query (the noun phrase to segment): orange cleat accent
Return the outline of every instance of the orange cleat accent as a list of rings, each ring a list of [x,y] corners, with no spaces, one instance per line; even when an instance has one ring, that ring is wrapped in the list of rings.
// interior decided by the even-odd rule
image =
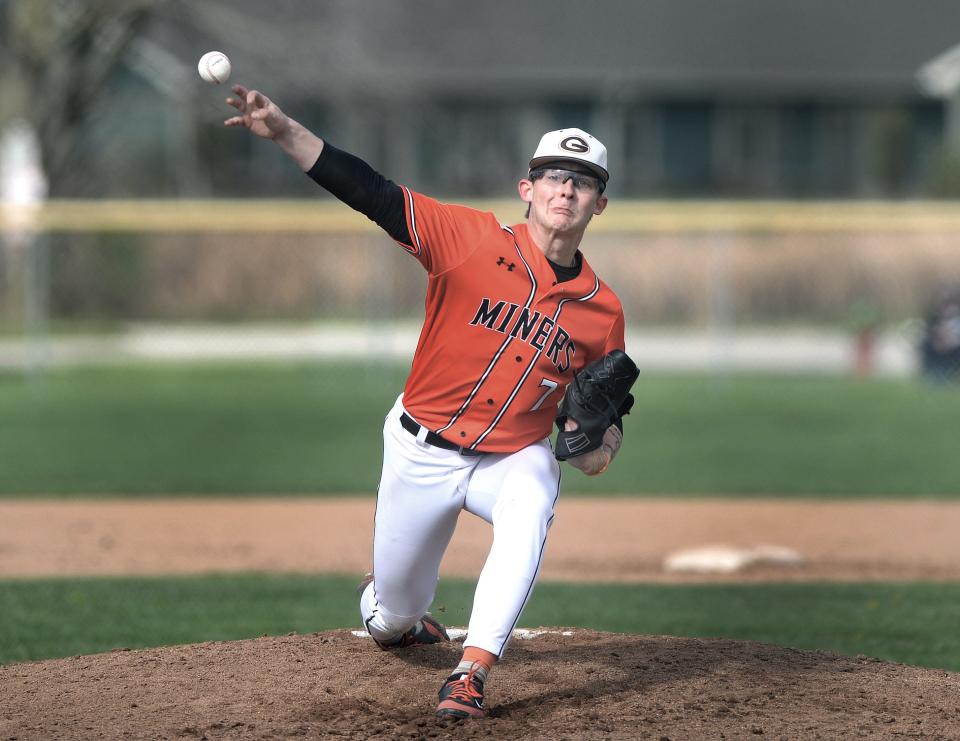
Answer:
[[[484,682],[476,673],[481,666],[476,662],[468,673],[450,675],[438,693],[439,701],[436,712],[437,717],[468,718],[486,718],[486,710],[484,702]]]
[[[427,613],[416,624],[397,639],[389,642],[382,642],[374,638],[375,643],[384,651],[423,645],[430,645],[449,641],[449,637],[444,626]]]

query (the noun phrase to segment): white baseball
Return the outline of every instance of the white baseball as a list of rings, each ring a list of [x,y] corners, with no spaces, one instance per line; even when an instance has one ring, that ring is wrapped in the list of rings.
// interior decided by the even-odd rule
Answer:
[[[217,51],[211,51],[204,54],[200,59],[198,65],[198,70],[202,79],[211,84],[219,84],[228,80],[231,73],[231,64],[229,59],[224,53]]]

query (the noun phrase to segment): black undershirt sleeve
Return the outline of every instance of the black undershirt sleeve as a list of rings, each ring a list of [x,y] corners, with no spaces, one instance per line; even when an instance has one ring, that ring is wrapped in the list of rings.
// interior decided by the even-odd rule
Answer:
[[[399,186],[379,173],[358,157],[338,149],[325,142],[319,157],[307,174],[315,182],[352,208],[362,213],[383,229],[396,241],[409,245],[411,241],[406,222],[403,192]]]
[[[318,159],[306,174],[315,182],[352,208],[364,214],[400,243],[410,245],[411,239],[406,222],[403,190],[392,181],[385,178],[361,159],[325,142]],[[582,256],[578,251],[574,266],[566,267],[550,262],[559,283],[578,277],[582,267]]]

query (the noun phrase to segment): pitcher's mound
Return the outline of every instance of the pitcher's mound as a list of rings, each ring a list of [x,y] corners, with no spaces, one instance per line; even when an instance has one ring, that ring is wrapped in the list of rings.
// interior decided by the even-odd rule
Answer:
[[[853,736],[947,738],[960,737],[960,674],[748,642],[625,635],[576,630],[566,634],[553,630],[527,640],[516,640],[488,683],[488,720],[457,722],[433,718],[437,689],[459,657],[459,643],[384,653],[346,631],[111,653],[0,667],[0,739],[105,738],[271,738],[336,736],[354,738],[433,738],[460,737],[593,739],[598,738],[845,738]]]

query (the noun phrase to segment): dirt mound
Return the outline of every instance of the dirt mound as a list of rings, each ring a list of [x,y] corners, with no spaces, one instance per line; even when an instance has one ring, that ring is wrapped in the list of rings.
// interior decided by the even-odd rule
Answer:
[[[458,643],[383,653],[367,640],[342,631],[112,653],[0,667],[0,739],[105,738],[257,738],[337,736],[355,738],[497,737],[508,738],[837,738],[849,736],[947,738],[960,737],[960,674],[747,642],[625,635],[576,630],[566,636],[555,632],[513,642],[506,660],[496,668],[488,687],[489,720],[458,723],[434,718],[435,692],[460,655]]]

